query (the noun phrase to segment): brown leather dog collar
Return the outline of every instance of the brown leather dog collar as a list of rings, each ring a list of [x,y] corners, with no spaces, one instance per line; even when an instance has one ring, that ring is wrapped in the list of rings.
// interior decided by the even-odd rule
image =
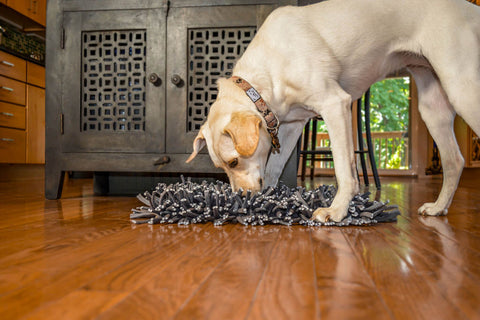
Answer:
[[[270,135],[272,143],[272,152],[277,154],[280,150],[280,145],[278,137],[278,133],[279,121],[275,114],[268,108],[268,106],[261,96],[252,85],[245,80],[237,76],[232,76],[230,79],[239,87],[244,90],[246,94],[255,105],[257,109],[262,115],[265,120],[267,126],[267,130]]]

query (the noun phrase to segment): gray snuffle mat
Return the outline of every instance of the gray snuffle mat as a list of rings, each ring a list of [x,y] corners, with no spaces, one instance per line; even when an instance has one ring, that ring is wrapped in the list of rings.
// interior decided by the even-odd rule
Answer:
[[[397,206],[382,202],[369,200],[369,193],[356,195],[350,203],[347,216],[340,222],[331,222],[322,223],[311,220],[312,215],[316,208],[330,206],[336,192],[336,187],[329,185],[324,185],[314,190],[307,191],[302,187],[292,188],[282,185],[274,188],[270,187],[258,193],[253,193],[248,190],[245,196],[238,192],[233,192],[229,184],[218,181],[214,183],[195,183],[181,176],[181,182],[169,185],[162,183],[158,184],[152,192],[145,192],[136,197],[145,205],[133,209],[130,217],[133,223],[166,224],[176,223],[180,225],[211,222],[215,225],[222,225],[226,223],[240,223],[244,225],[259,225],[274,224],[291,225],[298,224],[308,226],[328,226],[369,225],[381,222],[394,222],[400,213]]]

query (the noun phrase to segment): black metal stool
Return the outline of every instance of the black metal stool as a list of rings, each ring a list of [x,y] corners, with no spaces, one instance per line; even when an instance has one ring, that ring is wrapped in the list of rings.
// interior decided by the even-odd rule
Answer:
[[[357,132],[359,149],[354,152],[360,156],[360,161],[365,185],[369,185],[368,173],[365,158],[367,154],[370,162],[375,183],[377,189],[380,190],[381,185],[374,156],[374,150],[371,137],[370,120],[370,89],[364,94],[363,105],[365,112],[365,123],[366,145],[367,149],[364,148],[364,142],[362,128],[362,116],[361,112],[362,102],[362,98],[357,100]],[[333,161],[331,148],[327,147],[317,148],[317,124],[321,117],[316,117],[309,120],[305,127],[303,135],[303,146],[302,143],[302,138],[299,139],[297,148],[298,152],[297,157],[302,160],[301,177],[302,181],[305,180],[306,169],[307,161],[310,160],[310,179],[314,178],[315,161]]]

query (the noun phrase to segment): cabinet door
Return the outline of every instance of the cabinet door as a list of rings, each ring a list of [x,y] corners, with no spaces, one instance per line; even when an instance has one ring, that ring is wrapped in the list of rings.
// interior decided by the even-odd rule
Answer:
[[[162,80],[165,72],[165,13],[163,9],[131,10],[84,12],[68,12],[64,14],[65,42],[65,62],[63,77],[62,104],[64,120],[63,152],[163,153],[165,148],[165,90],[162,84],[149,82],[149,75],[156,73]]]
[[[38,23],[44,26],[46,26],[46,0],[31,0],[31,4],[30,8],[31,8],[29,17]]]
[[[25,129],[26,125],[25,124],[25,107],[12,104],[0,101],[0,127],[6,127],[18,129]]]
[[[39,88],[31,85],[27,85],[27,119],[26,142],[26,163],[45,163],[45,89]]]
[[[6,3],[10,7],[16,11],[29,18],[44,26],[47,24],[45,23],[46,17],[46,0],[11,0],[7,1],[2,1],[2,3]]]
[[[25,105],[25,100],[26,102],[25,96],[26,88],[25,83],[8,78],[0,76],[0,100],[3,101],[21,105]]]
[[[27,72],[26,81],[28,84],[32,84],[40,87],[45,88],[45,67],[29,62],[27,64]]]
[[[25,163],[25,130],[20,130],[0,127],[0,163]]]
[[[172,123],[167,132],[167,153],[190,153],[192,149],[192,143],[208,114],[210,106],[215,100],[217,95],[216,80],[221,77],[229,77],[236,61],[243,53],[255,34],[257,28],[269,12],[273,10],[275,6],[239,6],[172,8],[168,17],[167,80],[167,123]],[[176,86],[170,79],[176,74],[184,81]]]
[[[30,15],[31,7],[31,1],[33,0],[9,0],[7,5],[11,8],[25,16],[29,16]]]
[[[0,74],[7,77],[24,82],[26,81],[26,61],[5,52],[0,51]]]

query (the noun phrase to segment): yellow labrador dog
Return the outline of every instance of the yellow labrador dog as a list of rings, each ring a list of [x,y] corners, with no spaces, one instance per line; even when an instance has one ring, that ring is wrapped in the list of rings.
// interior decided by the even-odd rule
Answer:
[[[356,174],[351,123],[351,101],[359,98],[370,85],[398,69],[406,67],[414,77],[419,91],[419,108],[423,119],[440,150],[444,173],[443,187],[436,202],[424,204],[419,210],[420,214],[433,215],[446,214],[459,180],[464,163],[453,132],[453,118],[457,113],[480,135],[480,8],[462,0],[331,0],[305,7],[285,7],[275,10],[266,20],[233,70],[234,78],[218,80],[219,95],[211,107],[209,116],[193,143],[193,152],[187,163],[206,145],[215,166],[225,169],[233,188],[257,190],[275,184],[307,120],[316,115],[321,115],[325,121],[330,135],[338,187],[338,192],[330,208],[316,209],[313,217],[322,222],[328,220],[340,221],[345,217],[349,201],[359,190]]]

